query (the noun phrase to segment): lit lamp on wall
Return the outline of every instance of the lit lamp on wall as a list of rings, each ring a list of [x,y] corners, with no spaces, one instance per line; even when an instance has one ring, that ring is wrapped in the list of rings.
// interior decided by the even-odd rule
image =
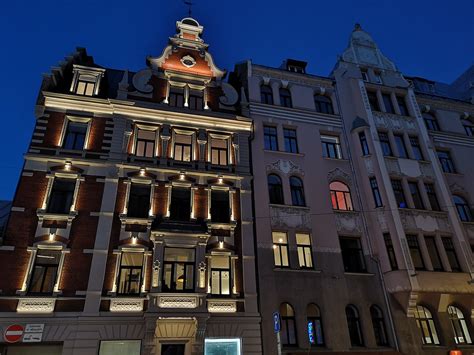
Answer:
[[[145,168],[140,168],[139,174],[141,175],[139,176],[145,176]]]
[[[221,184],[223,183],[223,177],[224,176],[220,175],[218,177],[218,183]]]
[[[181,171],[179,175],[179,179],[181,180],[185,180],[185,172],[183,171]]]
[[[449,353],[449,355],[462,355],[462,351],[460,350],[451,350]]]
[[[72,163],[70,161],[66,161],[65,166],[65,170],[70,171],[72,166]]]

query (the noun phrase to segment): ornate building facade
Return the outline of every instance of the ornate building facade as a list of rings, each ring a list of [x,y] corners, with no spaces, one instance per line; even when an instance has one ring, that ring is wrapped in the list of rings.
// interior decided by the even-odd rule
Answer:
[[[449,85],[403,74],[358,24],[329,77],[307,74],[305,62],[289,59],[276,69],[248,61],[237,64],[227,80],[225,72],[216,66],[201,35],[204,27],[190,17],[177,22],[177,32],[159,57],[146,58],[146,68],[137,72],[100,67],[82,48],[64,60],[43,81],[36,107],[36,123],[0,250],[3,276],[0,280],[0,325],[4,338],[0,348],[8,354],[117,354],[206,355],[291,354],[445,354],[454,349],[469,353],[474,351],[472,336],[474,216],[472,212],[474,168],[469,159],[474,147],[474,66]],[[276,312],[279,317],[280,333],[274,333]],[[17,335],[18,343],[8,343]]]

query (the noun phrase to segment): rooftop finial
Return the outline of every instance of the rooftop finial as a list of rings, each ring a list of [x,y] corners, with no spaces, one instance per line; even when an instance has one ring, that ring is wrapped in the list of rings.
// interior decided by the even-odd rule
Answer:
[[[191,17],[192,17],[192,8],[193,2],[189,0],[183,0],[184,4],[188,6],[188,16]]]
[[[362,29],[361,25],[358,23],[356,23],[354,27],[354,31],[361,31]]]

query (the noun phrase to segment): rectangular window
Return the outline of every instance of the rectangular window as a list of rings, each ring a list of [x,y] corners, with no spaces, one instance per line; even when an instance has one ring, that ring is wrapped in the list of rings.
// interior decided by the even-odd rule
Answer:
[[[142,273],[144,254],[139,252],[123,252],[121,258],[119,274],[118,290],[117,293],[123,295],[123,294],[132,295],[136,295],[140,294],[141,288],[142,277]]]
[[[284,128],[283,131],[284,135],[285,149],[286,152],[297,153],[298,153],[297,138],[295,129]]]
[[[400,158],[408,158],[408,154],[406,148],[403,135],[394,134],[394,138],[397,148],[398,154]]]
[[[297,233],[296,236],[297,248],[299,264],[300,268],[313,268],[312,253],[310,235],[308,234]]]
[[[430,183],[425,183],[425,188],[431,207],[431,209],[435,211],[439,211],[441,210],[437,197],[434,185]]]
[[[211,192],[211,221],[215,223],[229,223],[230,219],[230,210],[229,191],[212,189]]]
[[[231,286],[230,280],[230,276],[231,272],[230,267],[230,260],[229,256],[223,255],[212,255],[211,260],[211,295],[221,295],[226,296],[230,295]]]
[[[407,205],[402,183],[400,180],[391,180],[391,182],[396,201],[399,208],[407,208]]]
[[[365,157],[366,156],[370,154],[369,148],[366,136],[364,132],[360,132],[359,135],[359,137],[362,153]]]
[[[435,117],[429,113],[423,113],[423,116],[425,124],[428,130],[436,131],[440,131],[439,123]]]
[[[375,177],[373,177],[369,179],[372,192],[374,198],[375,206],[376,207],[380,207],[383,205],[382,202],[381,195],[378,186],[377,181]]]
[[[64,137],[63,146],[62,148],[66,149],[75,150],[80,150],[84,149],[88,125],[87,123],[68,121],[67,126],[66,132]]]
[[[190,217],[191,209],[191,188],[179,187],[173,186],[171,190],[170,215],[170,219],[176,221],[189,221]]]
[[[264,149],[268,150],[277,151],[278,149],[277,128],[272,126],[264,126]]]
[[[452,271],[456,272],[460,272],[462,271],[459,263],[458,260],[454,245],[451,238],[449,237],[442,237],[442,242]]]
[[[340,243],[345,272],[365,273],[366,271],[365,261],[361,245],[359,238],[340,237]]]
[[[386,112],[389,113],[394,114],[395,112],[391,97],[391,95],[389,94],[382,94],[382,97],[384,104]]]
[[[282,232],[272,232],[273,248],[274,258],[274,262],[276,267],[289,267],[288,245],[287,234]]]
[[[50,195],[47,209],[47,213],[60,214],[68,214],[70,211],[72,206],[76,181],[75,179],[54,178],[53,184]]]
[[[174,146],[174,159],[179,161],[188,162],[192,161],[192,135],[184,134],[175,134],[174,141],[175,139]]]
[[[419,143],[418,137],[414,136],[410,136],[409,138],[413,153],[414,157],[414,159],[419,160],[424,160],[424,157],[422,152],[421,147]]]
[[[168,98],[169,104],[169,106],[176,107],[184,107],[184,91],[183,89],[175,88],[170,88],[169,99]]]
[[[455,173],[456,171],[450,153],[447,151],[437,151],[438,158],[440,162],[443,172],[450,173]]]
[[[384,156],[393,156],[393,154],[389,139],[388,134],[384,132],[378,132],[379,139],[382,151]]]
[[[140,355],[141,351],[141,340],[122,340],[104,341],[100,341],[100,346],[99,355]]]
[[[202,111],[204,108],[204,101],[201,93],[191,91],[189,97],[189,99],[188,104],[190,109],[195,110]]]
[[[195,253],[195,249],[175,248],[165,247],[164,256],[163,272],[162,291],[165,292],[194,292],[194,275]]]
[[[378,72],[374,72],[374,75],[375,83],[381,84],[382,83],[382,79],[380,73]]]
[[[369,79],[368,74],[366,70],[361,70],[361,73],[363,81],[368,82],[369,82]]]
[[[29,285],[28,292],[30,294],[52,294],[54,289],[55,284],[58,271],[61,254],[61,251],[55,250],[39,249],[36,254],[35,260]]]
[[[341,149],[340,144],[339,137],[335,136],[323,135],[321,135],[321,141],[322,145],[323,157],[328,158],[338,159],[342,159]]]
[[[422,257],[421,251],[419,246],[418,239],[416,235],[408,235],[406,236],[410,252],[411,257],[415,270],[425,270],[425,266],[424,261]]]
[[[463,125],[463,126],[467,135],[470,136],[474,136],[474,125],[468,124],[467,124]]]
[[[431,236],[425,236],[425,242],[427,249],[432,265],[434,271],[443,271],[443,268],[441,260],[436,244],[435,237]]]
[[[155,154],[155,149],[156,131],[138,129],[137,134],[136,146],[136,150],[135,154],[139,157],[147,157],[152,158]]]
[[[76,94],[81,95],[89,96],[93,96],[95,87],[95,81],[84,80],[84,79],[80,77],[77,82]]]
[[[389,233],[384,233],[383,235],[387,253],[389,259],[390,265],[392,270],[398,270],[398,265],[394,248],[393,243],[391,237]]]
[[[211,163],[215,165],[219,165],[224,166],[228,165],[228,140],[226,139],[221,139],[211,138]]]
[[[147,218],[149,215],[150,205],[150,201],[151,185],[147,184],[140,184],[132,183],[130,189],[128,204],[127,215],[128,217],[141,218]]]
[[[377,96],[378,95],[374,92],[368,91],[367,94],[370,106],[372,111],[381,111],[380,108]]]
[[[425,209],[424,205],[418,186],[417,182],[408,182],[409,189],[413,200],[414,206],[414,208],[419,209]]]
[[[400,113],[401,115],[405,116],[409,116],[409,114],[405,99],[405,97],[399,96],[397,96],[397,102],[399,107]]]

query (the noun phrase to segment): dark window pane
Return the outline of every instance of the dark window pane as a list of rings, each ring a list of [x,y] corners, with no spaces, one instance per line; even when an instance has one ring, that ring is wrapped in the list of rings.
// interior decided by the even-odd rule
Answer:
[[[291,108],[292,106],[292,100],[290,91],[288,89],[280,88],[279,92],[280,96],[280,105],[284,107],[288,107]]]
[[[49,200],[47,211],[48,213],[63,214],[69,214],[72,204],[76,182],[76,180],[71,179],[67,179],[55,178],[53,184]]]
[[[399,208],[407,208],[407,205],[401,181],[399,180],[391,180],[391,182],[396,201]]]
[[[416,235],[408,235],[406,236],[410,251],[411,259],[412,259],[415,270],[425,270],[425,266],[424,261],[422,257],[421,251],[418,243],[418,239]]]
[[[386,112],[391,113],[395,113],[394,107],[391,99],[391,95],[389,94],[382,94],[382,98],[385,106]]]
[[[63,149],[80,150],[84,149],[84,145],[87,131],[88,123],[83,123],[68,121],[66,133],[64,138]]]
[[[211,221],[221,223],[228,223],[230,220],[230,210],[229,191],[217,190],[213,189],[211,192]]]
[[[282,185],[281,180],[277,175],[271,174],[268,177],[268,183],[269,195],[270,203],[273,204],[284,204],[283,193]]]
[[[447,151],[437,151],[438,158],[440,162],[443,172],[450,173],[455,173],[456,171],[454,167],[453,161],[452,161],[450,153]]]
[[[471,210],[469,206],[465,200],[461,197],[454,194],[453,199],[454,203],[461,221],[466,222],[472,221],[472,215]]]
[[[373,177],[369,179],[374,199],[375,207],[381,207],[382,205],[382,201],[376,178],[374,177]]]
[[[381,111],[380,108],[377,96],[375,92],[368,91],[367,94],[370,106],[372,111]]]
[[[276,127],[268,126],[264,126],[264,149],[269,150],[277,151],[278,149],[277,129]]]
[[[389,138],[387,133],[382,132],[378,132],[379,139],[382,150],[384,156],[393,156],[393,154],[390,143]]]
[[[365,273],[366,271],[365,260],[359,238],[349,238],[341,237],[340,240],[341,250],[344,266],[345,272],[350,272]]]
[[[362,335],[361,326],[359,316],[357,309],[353,306],[346,306],[346,316],[351,344],[353,346],[364,346]]]
[[[383,314],[380,308],[374,305],[370,309],[372,322],[377,346],[388,346],[389,344],[384,321]]]
[[[449,237],[442,237],[442,241],[451,269],[456,272],[460,272],[462,271],[460,266],[458,260],[454,245],[451,238]]]
[[[169,105],[173,107],[184,107],[184,93],[183,89],[173,88],[170,89],[169,98]]]
[[[397,148],[398,153],[400,158],[408,158],[408,154],[406,149],[404,140],[403,135],[394,135],[394,137]]]
[[[334,114],[334,112],[332,102],[330,98],[326,96],[320,95],[315,95],[314,97],[315,107],[316,111],[322,113],[330,114]]]
[[[120,266],[119,275],[118,294],[139,294],[140,292],[142,277],[143,253],[127,252],[123,252],[121,258],[121,262]]]
[[[170,220],[183,221],[189,221],[190,217],[191,209],[191,192],[190,188],[173,187],[171,191],[170,216]]]
[[[292,129],[284,128],[283,133],[284,131],[285,150],[286,152],[297,153],[298,153],[297,141],[296,130]]]
[[[305,206],[305,200],[304,196],[303,183],[301,179],[293,176],[294,177],[290,177],[290,185],[292,200],[292,204],[296,206]]]
[[[130,190],[128,206],[127,214],[129,217],[142,218],[147,218],[149,215],[150,205],[150,201],[151,185],[145,184],[131,184]]]
[[[29,294],[52,294],[57,275],[61,253],[61,251],[55,250],[51,250],[39,249],[36,254],[35,260],[28,290]]]
[[[419,143],[418,137],[412,137],[414,136],[410,137],[410,141],[412,148],[413,153],[416,160],[424,160],[423,154]]]
[[[361,146],[362,154],[365,156],[370,154],[369,148],[366,136],[364,132],[360,132],[359,134],[359,138]]]
[[[431,209],[435,211],[439,211],[441,210],[437,197],[434,186],[433,184],[425,183],[425,189],[428,196],[429,202],[430,200]]]
[[[261,91],[261,102],[265,104],[273,105],[273,93],[272,88],[266,85],[262,85],[260,89]]]
[[[430,236],[426,236],[428,237],[425,237],[425,242],[431,261],[433,268],[434,271],[443,271],[443,268],[441,260],[436,244],[435,238]]]
[[[425,209],[424,204],[422,200],[421,195],[419,191],[418,184],[415,182],[410,182],[408,183],[411,195],[414,203],[414,207],[417,209]]]
[[[397,102],[399,107],[400,113],[400,114],[405,116],[409,116],[408,108],[407,108],[406,104],[405,97],[397,96]]]
[[[390,234],[386,233],[383,235],[387,253],[392,270],[398,270],[398,263],[397,263],[395,251],[393,245]]]
[[[323,157],[335,159],[342,159],[341,148],[340,144],[339,137],[335,136],[323,135],[321,135],[321,139],[322,147]]]
[[[425,122],[425,124],[428,130],[437,131],[441,130],[440,129],[439,125],[435,117],[432,115],[428,113],[423,113],[423,117]]]
[[[162,292],[194,292],[194,264],[195,262],[194,249],[176,248],[172,248],[166,247],[164,255],[163,275],[162,288]]]

